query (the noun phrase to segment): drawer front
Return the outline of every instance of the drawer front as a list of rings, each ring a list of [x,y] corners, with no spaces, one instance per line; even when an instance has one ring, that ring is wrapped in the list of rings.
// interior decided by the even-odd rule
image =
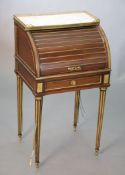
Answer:
[[[98,76],[87,77],[79,78],[70,79],[57,81],[50,82],[46,82],[45,85],[45,92],[57,90],[69,89],[76,88],[80,88],[88,86],[98,85],[101,84],[101,76],[98,75]]]

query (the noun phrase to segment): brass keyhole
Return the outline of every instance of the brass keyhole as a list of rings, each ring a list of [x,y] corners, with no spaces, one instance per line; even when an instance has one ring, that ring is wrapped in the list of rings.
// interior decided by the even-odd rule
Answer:
[[[74,80],[73,80],[69,83],[73,86],[77,85],[76,84],[76,81]]]
[[[81,67],[79,66],[74,66],[66,68],[69,69],[67,70],[71,72],[76,71],[81,71]]]

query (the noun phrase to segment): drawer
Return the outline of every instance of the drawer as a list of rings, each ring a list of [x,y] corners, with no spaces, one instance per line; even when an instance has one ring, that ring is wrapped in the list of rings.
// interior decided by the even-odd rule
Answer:
[[[58,90],[69,89],[81,87],[80,88],[87,86],[88,88],[88,86],[99,85],[101,84],[101,77],[99,74],[98,76],[86,77],[78,78],[63,80],[48,82],[45,83],[45,89],[46,93],[48,91]]]

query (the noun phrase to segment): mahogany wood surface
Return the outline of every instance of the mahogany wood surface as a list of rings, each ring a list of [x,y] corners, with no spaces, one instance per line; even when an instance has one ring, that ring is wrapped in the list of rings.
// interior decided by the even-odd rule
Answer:
[[[97,87],[108,86],[110,82],[104,83],[103,79],[105,74],[110,76],[110,70],[109,61],[110,61],[108,48],[106,44],[107,40],[101,29],[99,25],[84,27],[79,27],[59,29],[40,30],[32,31],[25,31],[17,21],[15,21],[15,57],[16,65],[15,72],[21,76],[24,81],[30,88],[35,96],[39,96],[44,95],[55,93],[64,92]],[[41,83],[39,82],[43,83],[43,87],[42,92],[37,92],[37,83]],[[75,85],[71,85],[71,81],[75,81]]]

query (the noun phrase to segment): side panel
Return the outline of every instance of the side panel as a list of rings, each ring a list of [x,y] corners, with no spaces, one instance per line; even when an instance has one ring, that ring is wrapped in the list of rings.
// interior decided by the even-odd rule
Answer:
[[[104,40],[104,44],[107,52],[108,58],[108,68],[111,69],[111,56],[109,44],[108,40],[104,31],[101,26],[98,28],[98,29],[103,40]]]
[[[37,76],[39,71],[38,69],[37,62],[38,58],[36,58],[36,55],[35,55],[33,46],[31,42],[30,33],[28,32],[26,32],[16,24],[15,25],[15,57],[19,57],[17,58],[21,60],[21,62],[23,62],[26,67],[27,65],[27,69],[29,69],[33,74]]]

